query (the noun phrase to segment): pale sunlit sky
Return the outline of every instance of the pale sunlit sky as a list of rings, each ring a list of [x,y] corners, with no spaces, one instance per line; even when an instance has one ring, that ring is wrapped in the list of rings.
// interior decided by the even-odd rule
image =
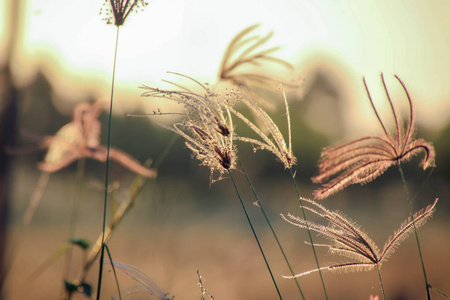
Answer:
[[[450,97],[450,34],[450,1],[446,0],[341,0],[227,0],[150,0],[144,11],[132,15],[120,30],[116,81],[119,99],[125,92],[128,97],[139,99],[140,92],[136,87],[142,84],[160,85],[160,78],[167,78],[166,71],[174,71],[189,75],[203,82],[214,82],[224,50],[234,35],[249,25],[260,23],[259,33],[263,35],[273,30],[274,34],[268,45],[283,45],[277,56],[294,64],[299,74],[312,63],[331,62],[351,88],[355,90],[354,104],[349,111],[356,118],[363,105],[368,111],[361,79],[365,75],[376,99],[380,85],[379,74],[399,75],[407,85],[415,103],[417,119],[431,128],[440,128],[448,124]],[[16,82],[23,85],[30,81],[39,69],[49,76],[55,88],[55,99],[77,101],[86,95],[107,96],[110,88],[116,29],[102,21],[99,13],[103,0],[22,0],[21,35],[19,47],[13,59],[13,69]],[[5,17],[0,24],[0,35],[5,36]],[[4,0],[0,5],[1,12],[7,12]]]

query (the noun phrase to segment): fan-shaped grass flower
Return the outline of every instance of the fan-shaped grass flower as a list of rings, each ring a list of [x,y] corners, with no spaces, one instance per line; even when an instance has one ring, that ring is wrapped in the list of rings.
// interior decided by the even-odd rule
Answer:
[[[104,14],[106,15],[103,19],[109,24],[113,24],[113,22],[115,26],[122,26],[129,15],[132,11],[136,11],[141,10],[148,5],[148,2],[143,0],[105,0],[103,6],[106,6],[100,10],[100,14]]]
[[[283,219],[292,224],[301,228],[305,228],[308,223],[309,229],[317,232],[331,241],[331,244],[314,244],[317,246],[322,246],[327,247],[332,254],[337,254],[353,260],[350,262],[323,267],[319,268],[324,271],[366,271],[381,267],[382,263],[385,262],[403,240],[407,238],[414,230],[414,223],[416,228],[418,228],[426,223],[433,213],[438,199],[431,205],[415,213],[413,218],[408,218],[394,234],[389,238],[381,252],[376,245],[356,223],[337,212],[328,210],[323,206],[312,200],[304,198],[302,200],[312,205],[312,207],[304,206],[304,208],[318,216],[328,221],[328,225],[317,224],[291,215],[286,216],[282,215]],[[297,278],[320,270],[319,269],[316,269],[293,276]],[[285,276],[288,278],[292,278],[292,276]]]
[[[74,111],[73,120],[59,129],[55,136],[49,136],[44,138],[42,145],[49,148],[43,162],[39,163],[39,169],[46,172],[53,173],[58,171],[66,167],[75,161],[81,158],[91,158],[105,163],[107,156],[107,148],[100,145],[101,123],[97,120],[104,106],[104,101],[98,101],[92,105],[86,102],[78,104]],[[129,155],[118,149],[110,148],[110,159],[114,160],[130,170],[145,177],[156,177],[156,171],[145,167]]]
[[[274,63],[293,70],[292,65],[285,61],[270,55],[281,48],[278,46],[260,50],[258,49],[262,46],[273,36],[273,31],[264,36],[254,35],[250,35],[260,24],[255,24],[244,29],[233,38],[226,50],[222,60],[219,76],[220,80],[229,80],[238,85],[245,86],[254,83],[266,85],[269,84],[279,84],[279,80],[269,75],[263,74],[263,72],[242,72],[248,66],[256,67],[261,69],[265,63]]]
[[[322,187],[313,193],[316,199],[323,199],[339,191],[352,184],[358,183],[363,184],[368,183],[384,173],[391,166],[401,162],[405,162],[409,160],[420,152],[424,152],[425,156],[421,163],[424,170],[429,167],[433,167],[435,162],[435,152],[432,144],[421,139],[414,139],[415,132],[413,104],[409,94],[404,84],[398,76],[395,77],[401,85],[406,95],[409,105],[409,121],[405,127],[402,121],[395,109],[382,74],[381,79],[393,115],[395,126],[395,133],[390,133],[380,117],[374,104],[365,80],[363,79],[367,94],[374,112],[385,134],[381,136],[367,136],[333,147],[326,149],[321,153],[321,157],[319,165],[319,174],[311,179],[315,183],[323,183]],[[333,179],[327,180],[334,175]]]
[[[232,104],[238,96],[234,91],[227,92],[223,95],[212,93],[206,86],[195,80],[187,76],[176,73],[171,73],[190,79],[203,89],[204,94],[196,93],[180,85],[165,80],[182,90],[162,90],[143,85],[140,88],[147,90],[142,96],[168,99],[184,105],[186,114],[186,120],[174,124],[172,127],[160,124],[163,127],[174,132],[183,137],[186,141],[186,145],[193,153],[196,158],[201,161],[201,165],[209,167],[211,171],[211,182],[216,181],[213,176],[216,171],[220,174],[217,180],[222,178],[223,173],[227,170],[235,168],[236,160],[236,148],[233,143],[234,131],[232,120],[230,112],[222,103]],[[163,114],[159,111],[153,114]]]
[[[291,70],[295,69],[291,64],[283,60],[272,55],[281,48],[277,46],[266,48],[262,48],[270,39],[273,35],[273,31],[264,36],[253,34],[255,29],[259,27],[259,24],[255,24],[244,29],[233,38],[229,44],[222,59],[218,76],[220,81],[228,81],[237,86],[246,93],[246,95],[259,103],[267,109],[274,110],[276,106],[271,102],[266,100],[264,96],[252,87],[259,87],[275,90],[281,83],[286,86],[298,86],[289,82],[281,82],[280,79],[273,76],[274,68],[282,67]]]
[[[255,146],[254,149],[255,151],[259,149],[263,150],[267,150],[273,153],[283,164],[285,168],[290,168],[296,164],[297,158],[292,154],[290,119],[289,109],[285,93],[283,93],[285,104],[288,127],[288,135],[289,133],[288,146],[278,127],[272,119],[260,106],[250,99],[244,98],[240,98],[240,101],[248,107],[252,111],[265,127],[268,133],[267,134],[255,124],[235,109],[230,107],[229,110],[245,123],[248,126],[262,139],[260,140],[247,137],[236,136],[235,139],[241,141],[248,142]]]

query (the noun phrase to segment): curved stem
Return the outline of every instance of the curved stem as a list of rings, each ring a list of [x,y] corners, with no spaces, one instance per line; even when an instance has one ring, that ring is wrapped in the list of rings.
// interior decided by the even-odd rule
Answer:
[[[106,224],[107,202],[108,194],[109,169],[110,155],[111,133],[113,101],[114,86],[117,52],[119,36],[119,26],[117,26],[115,49],[114,58],[112,79],[111,94],[109,116],[108,136],[107,141],[107,149],[106,172],[105,186],[104,205],[102,231],[103,231],[102,236],[102,246],[104,243]],[[100,298],[101,286],[103,270],[104,254],[104,247],[102,247],[101,250],[99,272],[98,284],[97,291],[97,295],[96,299],[99,300]]]
[[[378,263],[377,264],[376,263],[377,269],[379,280],[382,293],[383,300],[386,300],[385,292],[382,280],[380,271],[380,267]]]
[[[251,181],[240,159],[238,157],[238,161],[244,174],[254,195],[258,205],[260,208],[269,227],[276,241],[279,248],[288,267],[293,277],[295,277],[295,274],[283,249],[273,227],[272,226],[270,221],[260,200],[258,195],[255,190]],[[303,299],[305,299],[304,295],[298,281],[298,278],[294,278],[298,289]]]
[[[227,168],[230,177],[239,199],[241,205],[244,211],[247,220],[250,226],[253,233],[255,239],[257,243],[266,265],[271,277],[278,294],[279,298],[282,299],[280,292],[275,280],[272,272],[265,255],[261,245],[254,228],[246,209],[241,197],[234,179],[230,170],[228,169]]]
[[[307,230],[310,242],[314,256],[317,267],[321,281],[326,299],[328,300],[327,290],[326,289],[322,274],[317,256],[311,233],[308,222],[306,216],[306,214],[300,194],[299,190],[292,168],[289,168],[290,174],[294,184],[298,198],[299,203],[300,205]]]
[[[406,196],[410,213],[410,217],[413,222],[414,233],[415,235],[418,250],[421,264],[425,282],[425,286],[428,300],[431,300],[431,298],[429,290],[429,286],[430,286],[428,282],[422,255],[416,226],[414,220],[414,215],[413,211],[412,204],[407,187],[406,182],[400,161],[398,163],[398,167],[402,180],[402,181]]]

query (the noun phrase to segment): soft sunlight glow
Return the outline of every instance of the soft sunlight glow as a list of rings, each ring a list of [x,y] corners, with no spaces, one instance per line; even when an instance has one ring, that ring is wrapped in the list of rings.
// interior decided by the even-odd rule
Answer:
[[[215,82],[223,52],[231,38],[238,32],[249,25],[260,23],[260,34],[275,31],[269,45],[282,45],[277,56],[293,63],[297,68],[297,74],[312,67],[319,61],[335,61],[339,76],[352,85],[351,90],[356,91],[349,101],[358,101],[351,109],[356,112],[367,104],[359,99],[365,96],[361,81],[362,76],[376,79],[380,73],[399,75],[409,88],[416,103],[416,110],[422,112],[417,117],[419,122],[426,120],[427,126],[438,128],[446,125],[450,116],[448,107],[450,88],[446,81],[450,76],[450,60],[444,59],[450,52],[450,36],[442,34],[445,28],[450,28],[450,19],[446,14],[450,8],[450,1],[437,0],[432,3],[420,0],[404,1],[368,1],[352,0],[343,2],[335,1],[282,0],[278,1],[260,0],[239,1],[173,0],[152,0],[143,11],[131,16],[121,28],[116,81],[123,94],[138,98],[140,92],[135,88],[141,84],[160,85],[160,79],[166,77],[166,70],[187,74],[203,82]],[[40,70],[52,79],[56,98],[77,101],[88,95],[107,95],[109,90],[116,30],[114,26],[106,25],[99,14],[103,1],[84,0],[74,1],[43,1],[29,0],[23,2],[23,25],[21,41],[14,60],[13,69],[18,83],[25,84]],[[4,37],[5,24],[0,22],[0,34]],[[385,101],[374,92],[374,98]]]

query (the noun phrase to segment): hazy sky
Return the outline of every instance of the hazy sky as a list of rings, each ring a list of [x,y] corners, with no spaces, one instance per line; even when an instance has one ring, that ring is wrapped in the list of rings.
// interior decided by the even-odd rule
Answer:
[[[120,30],[120,39],[116,80],[118,91],[139,99],[140,92],[136,87],[141,84],[160,85],[160,78],[167,78],[166,71],[174,71],[186,74],[205,82],[214,82],[224,49],[233,36],[245,27],[257,23],[261,24],[258,33],[265,34],[274,30],[274,35],[268,45],[283,45],[277,56],[293,63],[300,73],[312,64],[322,64],[331,63],[331,69],[356,91],[354,100],[364,97],[361,79],[364,75],[375,91],[380,86],[379,77],[380,71],[388,76],[397,74],[404,80],[416,104],[417,119],[431,127],[440,127],[447,124],[450,116],[450,61],[447,57],[450,52],[450,0],[363,0],[276,0],[150,0],[144,11],[131,16]],[[38,68],[50,77],[55,86],[55,98],[75,101],[93,91],[99,96],[109,94],[116,31],[114,26],[107,26],[99,14],[103,0],[23,0],[23,10],[21,26],[21,41],[13,62],[14,72],[17,82],[24,84],[32,78]],[[4,24],[0,22],[0,34],[5,37]],[[361,109],[356,102],[351,111],[355,113]],[[5,0],[0,3],[0,10],[5,12]]]

